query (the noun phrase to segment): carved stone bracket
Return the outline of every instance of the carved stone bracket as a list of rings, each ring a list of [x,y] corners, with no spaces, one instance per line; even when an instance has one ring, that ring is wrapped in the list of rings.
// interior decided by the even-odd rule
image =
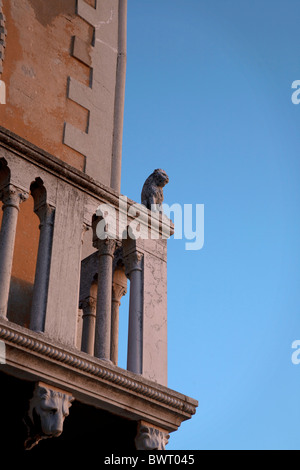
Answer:
[[[151,451],[154,450],[164,450],[169,440],[169,434],[159,429],[153,427],[144,422],[140,422],[138,426],[138,430],[136,438],[135,443],[137,450]]]
[[[30,450],[40,442],[41,440],[60,436],[63,431],[63,426],[65,418],[69,415],[69,409],[74,399],[71,394],[45,384],[41,382],[38,382],[35,387],[34,393],[32,399],[30,400],[28,414],[24,420],[27,427],[28,435],[25,444],[25,449]]]
[[[6,19],[3,13],[3,4],[2,0],[0,0],[0,77],[3,72],[3,64],[5,52],[6,42],[7,31],[5,27]]]

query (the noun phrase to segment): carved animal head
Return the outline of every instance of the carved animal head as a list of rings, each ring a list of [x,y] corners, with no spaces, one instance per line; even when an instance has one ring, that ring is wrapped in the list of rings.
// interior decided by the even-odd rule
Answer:
[[[167,444],[169,439],[169,435],[159,430],[142,424],[139,427],[137,436],[135,440],[135,443],[137,450],[164,450]]]
[[[153,173],[152,175],[155,182],[159,187],[163,187],[167,184],[169,183],[169,178],[167,174],[164,170],[160,169],[156,169]]]
[[[63,431],[63,426],[65,418],[69,415],[69,409],[74,400],[71,396],[37,384],[33,397],[31,400],[28,415],[29,421],[29,437],[25,444],[26,449],[30,449],[42,439],[57,437],[61,435]]]

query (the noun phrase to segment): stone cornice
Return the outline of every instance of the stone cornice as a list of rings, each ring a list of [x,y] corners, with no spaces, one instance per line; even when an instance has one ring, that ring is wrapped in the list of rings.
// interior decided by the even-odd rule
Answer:
[[[112,189],[96,181],[84,173],[36,146],[10,131],[0,126],[0,145],[15,153],[21,157],[42,168],[63,180],[99,199],[117,206],[119,202],[119,194]],[[129,202],[134,203],[133,201],[128,200]]]
[[[72,370],[82,374],[87,378],[92,377],[99,380],[99,384],[105,382],[110,388],[128,396],[131,404],[133,398],[141,400],[142,398],[143,402],[151,402],[151,407],[157,406],[166,413],[172,415],[176,415],[177,428],[183,420],[191,418],[195,413],[198,405],[197,401],[148,380],[138,375],[136,375],[81,352],[76,350],[68,350],[61,345],[55,345],[42,334],[36,333],[6,321],[0,321],[0,340],[4,341],[7,345],[35,356],[39,356],[44,362],[55,363],[58,367],[63,366],[71,372]],[[9,364],[9,351],[7,357],[7,364]],[[72,391],[72,383],[70,382],[69,386]],[[172,425],[170,424],[169,429],[173,431]],[[87,388],[86,393],[90,393]]]

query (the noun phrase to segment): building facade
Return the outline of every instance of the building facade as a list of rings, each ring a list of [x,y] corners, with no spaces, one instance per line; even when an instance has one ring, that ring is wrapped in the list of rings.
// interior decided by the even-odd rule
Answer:
[[[7,405],[1,419],[5,425],[1,442],[14,448],[37,453],[53,449],[71,449],[77,445],[84,449],[101,444],[106,450],[164,449],[170,434],[195,413],[197,401],[167,388],[167,241],[174,231],[173,223],[160,213],[155,213],[120,194],[123,120],[126,67],[126,0],[0,0],[0,79],[6,90],[6,104],[0,104],[0,224],[0,370],[1,392]],[[130,295],[127,370],[118,367],[119,306],[124,295]]]

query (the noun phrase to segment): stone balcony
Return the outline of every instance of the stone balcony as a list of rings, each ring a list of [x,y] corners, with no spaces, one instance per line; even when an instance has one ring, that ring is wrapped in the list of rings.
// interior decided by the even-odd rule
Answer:
[[[194,400],[167,388],[167,240],[173,232],[172,223],[165,217],[156,215],[59,160],[0,127],[0,188],[3,213],[0,237],[0,340],[5,343],[5,364],[0,365],[0,371],[19,380],[35,383],[41,382],[70,394],[80,403],[103,410],[136,423],[143,423],[165,435],[176,430],[184,420],[190,419],[199,404]],[[34,281],[30,291],[30,301],[23,302],[30,306],[17,314],[12,307],[12,270],[20,208],[29,196],[33,198],[33,209],[40,222]],[[127,370],[118,367],[118,311],[121,298],[128,291],[130,295]],[[100,239],[97,235],[97,229],[106,216],[98,207],[104,204],[110,206],[117,215],[117,236]],[[152,230],[153,237],[137,239],[123,236],[131,226],[142,232]],[[105,224],[105,231],[112,232],[112,224]],[[124,226],[124,214],[128,217]],[[94,235],[86,238],[86,232]]]

